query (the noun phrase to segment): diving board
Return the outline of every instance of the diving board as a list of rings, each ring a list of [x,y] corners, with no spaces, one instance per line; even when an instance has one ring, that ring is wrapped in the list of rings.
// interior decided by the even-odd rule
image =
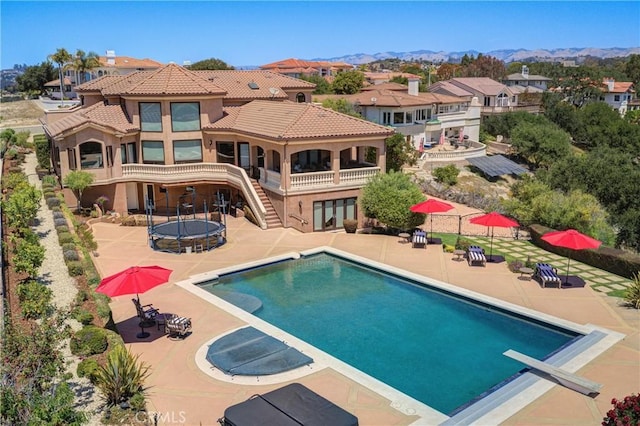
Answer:
[[[587,395],[599,393],[602,385],[569,372],[549,364],[513,350],[510,349],[502,354],[537,370],[545,373],[551,376],[564,386],[571,389]]]

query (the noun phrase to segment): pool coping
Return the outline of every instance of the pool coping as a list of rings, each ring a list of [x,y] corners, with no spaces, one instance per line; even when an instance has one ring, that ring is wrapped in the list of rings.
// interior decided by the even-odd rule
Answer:
[[[243,385],[287,382],[325,368],[331,368],[388,399],[392,407],[407,415],[415,415],[420,417],[414,424],[488,424],[494,424],[502,422],[551,389],[557,384],[530,371],[525,372],[499,389],[451,416],[444,414],[318,349],[301,340],[200,288],[199,283],[216,279],[223,275],[255,268],[269,264],[321,253],[326,253],[354,261],[379,270],[387,271],[398,276],[457,295],[506,310],[522,316],[540,321],[587,336],[594,332],[599,334],[576,353],[575,343],[556,353],[546,361],[569,372],[576,372],[623,338],[623,334],[589,324],[582,325],[427,277],[327,246],[322,246],[298,252],[292,252],[194,275],[175,284],[219,307],[247,323],[281,340],[312,357],[315,362],[309,366],[276,375],[250,379],[225,376],[220,371],[217,375],[214,368],[205,360],[207,345],[223,335],[215,336],[197,351],[196,363],[200,369],[213,378]]]

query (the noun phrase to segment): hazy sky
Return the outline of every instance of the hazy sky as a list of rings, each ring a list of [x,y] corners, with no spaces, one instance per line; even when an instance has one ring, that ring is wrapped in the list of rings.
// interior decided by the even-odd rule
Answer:
[[[481,52],[509,48],[544,49],[575,47],[640,47],[640,2],[548,1],[471,2],[455,1],[288,1],[276,2],[222,1],[107,1],[37,2],[0,0],[1,68],[11,68],[15,64],[36,65],[63,46],[72,53],[79,49],[104,55],[106,50],[115,50],[117,55],[153,59],[164,63],[219,58],[233,66],[260,65],[291,57],[303,59],[330,58],[356,53],[405,52],[418,50],[449,51],[475,50]]]

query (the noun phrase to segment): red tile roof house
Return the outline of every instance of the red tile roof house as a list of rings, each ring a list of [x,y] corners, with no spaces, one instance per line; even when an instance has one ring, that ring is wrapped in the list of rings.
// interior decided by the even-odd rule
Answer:
[[[350,64],[342,62],[316,61],[310,61],[293,58],[287,59],[260,66],[260,69],[274,72],[296,78],[303,76],[317,75],[323,77],[332,77],[345,70],[353,70],[354,66]]]
[[[409,86],[388,82],[371,85],[362,89],[360,93],[349,95],[314,95],[314,100],[320,102],[326,98],[343,98],[355,106],[359,113],[368,120],[379,124],[392,127],[395,131],[404,135],[408,141],[413,144],[416,150],[420,150],[420,145],[429,146],[438,143],[443,132],[446,140],[453,137],[458,138],[461,133],[467,136],[469,141],[478,141],[480,124],[480,105],[472,102],[472,96],[460,96],[418,91],[419,76],[409,79]],[[471,155],[484,156],[485,150],[479,150]]]
[[[122,76],[106,76],[77,87],[84,104],[67,112],[54,111],[47,114],[43,123],[52,147],[52,160],[56,173],[63,179],[72,170],[86,170],[95,176],[94,184],[84,191],[80,203],[90,207],[101,194],[109,198],[105,208],[122,214],[142,211],[147,204],[157,213],[176,212],[189,189],[194,188],[196,210],[202,212],[206,203],[210,208],[219,191],[233,203],[241,202],[250,208],[261,228],[285,226],[308,232],[341,229],[344,218],[363,218],[356,205],[361,189],[372,176],[385,170],[385,139],[394,133],[392,129],[332,111],[310,103],[314,84],[267,71],[191,71],[173,63],[154,71],[142,71]],[[375,156],[365,158],[366,151],[373,151]]]
[[[495,114],[512,111],[522,110],[535,113],[539,112],[539,105],[534,105],[520,106],[518,103],[518,97],[525,89],[520,89],[515,86],[510,87],[486,77],[466,77],[464,78],[455,78],[448,80],[435,83],[428,87],[429,92],[470,98],[474,96],[478,98],[482,107],[481,113],[484,115]],[[528,90],[540,90],[533,87],[529,87]]]
[[[612,78],[605,78],[603,81],[602,93],[603,91],[602,100],[613,108],[619,111],[623,116],[629,103],[635,98],[635,90],[632,82],[617,82]]]

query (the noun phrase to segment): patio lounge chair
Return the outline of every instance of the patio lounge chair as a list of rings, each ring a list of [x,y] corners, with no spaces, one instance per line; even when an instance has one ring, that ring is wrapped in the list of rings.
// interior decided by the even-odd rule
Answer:
[[[191,319],[186,317],[182,317],[174,314],[165,314],[165,332],[169,338],[174,340],[184,338],[191,332],[192,328]]]
[[[426,231],[419,230],[415,230],[413,234],[412,239],[412,247],[415,248],[427,248],[427,238]]]
[[[467,251],[467,261],[469,266],[477,265],[482,266],[486,266],[487,260],[485,256],[484,251],[480,246],[470,245]]]
[[[140,305],[139,299],[132,299],[132,301],[136,307],[137,315],[140,321],[151,322],[155,321],[155,319],[159,312],[159,309],[153,308],[152,304],[144,305]]]
[[[537,263],[533,276],[533,278],[537,280],[541,283],[543,287],[546,287],[548,282],[557,283],[559,289],[562,285],[561,278],[557,274],[557,269],[548,264],[544,263]]]

